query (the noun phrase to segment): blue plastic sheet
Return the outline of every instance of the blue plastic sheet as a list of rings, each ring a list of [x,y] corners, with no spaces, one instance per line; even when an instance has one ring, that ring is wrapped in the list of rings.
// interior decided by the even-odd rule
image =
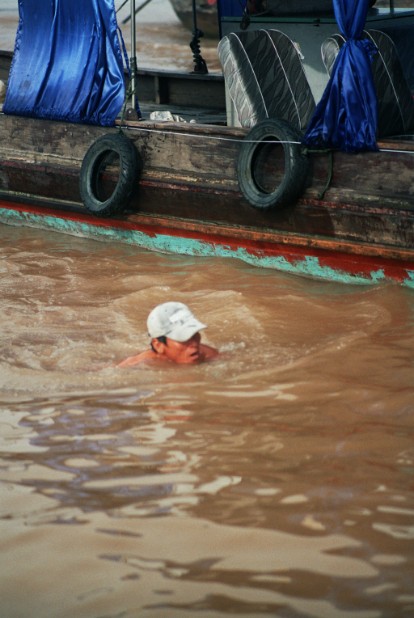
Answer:
[[[246,5],[246,0],[219,0],[217,1],[219,20],[223,17],[237,17],[242,16]]]
[[[333,0],[335,15],[341,34],[347,39],[338,54],[330,79],[311,120],[304,138],[304,143],[309,146],[332,147],[348,152],[355,152],[367,150],[377,151],[376,139],[377,123],[377,101],[371,66],[371,62],[375,47],[371,42],[361,39],[369,6],[369,0]]]
[[[125,94],[122,53],[118,36],[114,0],[19,0],[19,24],[16,37],[15,50],[4,108],[4,113],[33,117],[109,126],[113,124],[123,105]]]

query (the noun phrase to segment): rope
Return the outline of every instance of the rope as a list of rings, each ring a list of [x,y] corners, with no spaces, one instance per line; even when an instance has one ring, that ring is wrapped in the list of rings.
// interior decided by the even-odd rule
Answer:
[[[191,133],[141,127],[131,127],[125,124],[124,128],[129,129],[143,131],[150,133],[161,133],[179,135],[179,136],[213,140],[226,142],[249,143],[262,143],[263,140],[249,140],[241,138],[240,139],[229,137],[202,135],[198,135]],[[320,193],[318,194],[317,199],[322,200],[324,197],[332,182],[334,165],[333,164],[333,150],[328,148],[326,149],[312,149],[305,147],[303,149],[303,153],[307,155],[312,154],[325,154],[329,155],[329,163],[327,179],[325,185]],[[379,152],[391,153],[408,154],[414,155],[414,151],[409,151],[394,149],[379,149]],[[301,145],[301,142],[297,141],[266,140],[266,144],[288,144]],[[123,122],[123,116],[122,114],[121,123]],[[122,128],[120,125],[120,132]]]
[[[259,141],[251,140],[241,137],[240,138],[219,136],[215,135],[200,135],[190,132],[169,130],[142,126],[131,126],[128,124],[123,124],[121,128],[125,130],[137,131],[171,134],[186,137],[197,138],[205,140],[212,140],[228,142],[242,143],[260,143]],[[335,152],[331,149],[314,149],[304,148],[304,152],[307,154],[326,154]],[[408,154],[414,155],[414,151],[409,151],[397,149],[392,149],[380,148],[377,152]],[[296,141],[266,140],[266,143],[273,144],[292,144],[301,145],[301,141]],[[121,114],[120,122],[123,123],[124,119]],[[159,122],[160,126],[163,122]],[[176,123],[179,124],[186,124],[184,123]]]
[[[177,135],[184,137],[199,138],[205,140],[214,140],[219,141],[241,143],[239,142],[248,143],[260,143],[260,141],[254,140],[248,140],[242,137],[238,138],[210,135],[198,135],[194,133],[152,128],[140,126],[138,127],[125,124],[121,128],[128,130],[150,132]],[[296,144],[300,146],[301,142],[297,141],[265,140],[267,144]],[[122,115],[120,121],[121,123],[123,120]]]
[[[326,192],[329,188],[331,184],[333,176],[333,152],[334,151],[330,150],[328,152],[329,156],[329,160],[328,177],[325,186],[318,196],[318,199],[321,200],[324,198]]]
[[[317,199],[322,200],[324,197],[331,184],[333,176],[333,149],[314,149],[304,148],[304,154],[329,154],[329,162],[328,175],[326,183],[323,189],[319,194]]]
[[[119,132],[121,133],[122,131],[123,125],[125,118],[127,106],[128,101],[132,95],[132,83],[131,79],[129,79],[128,88],[127,88],[122,109],[120,120]],[[126,126],[128,125],[124,125],[124,127]]]

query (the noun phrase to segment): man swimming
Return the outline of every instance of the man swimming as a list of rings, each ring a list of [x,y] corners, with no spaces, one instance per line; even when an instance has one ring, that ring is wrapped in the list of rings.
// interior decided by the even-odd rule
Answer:
[[[166,302],[155,307],[150,313],[147,320],[148,333],[151,340],[150,349],[125,359],[117,366],[126,367],[149,361],[171,361],[178,364],[193,364],[208,361],[218,356],[218,350],[201,342],[200,330],[208,327],[196,318],[185,304],[178,302]]]

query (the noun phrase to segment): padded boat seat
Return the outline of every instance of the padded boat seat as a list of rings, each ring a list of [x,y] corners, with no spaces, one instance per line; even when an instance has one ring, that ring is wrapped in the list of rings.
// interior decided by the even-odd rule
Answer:
[[[388,35],[380,31],[370,30],[364,32],[364,36],[372,41],[378,49],[378,53],[374,54],[372,66],[373,77],[378,100],[378,127],[377,134],[379,138],[388,136],[409,134],[414,131],[414,100],[404,74],[394,43]],[[329,75],[330,75],[339,50],[345,41],[344,37],[338,33],[326,39],[322,44],[322,58]]]
[[[299,52],[290,38],[276,30],[252,30],[231,33],[220,40],[218,47],[218,53],[228,91],[233,102],[241,125],[249,128],[261,121],[270,118],[284,119],[300,131],[305,129],[315,108],[315,101],[305,74]]]

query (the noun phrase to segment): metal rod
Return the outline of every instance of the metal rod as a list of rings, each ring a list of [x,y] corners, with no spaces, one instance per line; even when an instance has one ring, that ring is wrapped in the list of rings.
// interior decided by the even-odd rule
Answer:
[[[196,1],[194,0],[192,0],[192,10],[193,28],[193,32],[196,33],[198,29],[197,24],[197,14]]]
[[[131,0],[131,58],[130,62],[131,74],[131,89],[132,91],[131,102],[133,110],[137,109],[136,108],[136,75],[137,71],[136,52],[136,33],[135,10],[135,0]]]
[[[207,64],[201,55],[200,46],[200,39],[205,34],[200,30],[198,29],[197,22],[197,13],[196,0],[192,0],[193,35],[193,37],[190,43],[190,47],[193,53],[194,64],[194,68],[193,73],[208,74]]]
[[[130,1],[128,0],[124,0],[124,1],[118,8],[117,10],[116,8],[116,13],[117,13]]]

